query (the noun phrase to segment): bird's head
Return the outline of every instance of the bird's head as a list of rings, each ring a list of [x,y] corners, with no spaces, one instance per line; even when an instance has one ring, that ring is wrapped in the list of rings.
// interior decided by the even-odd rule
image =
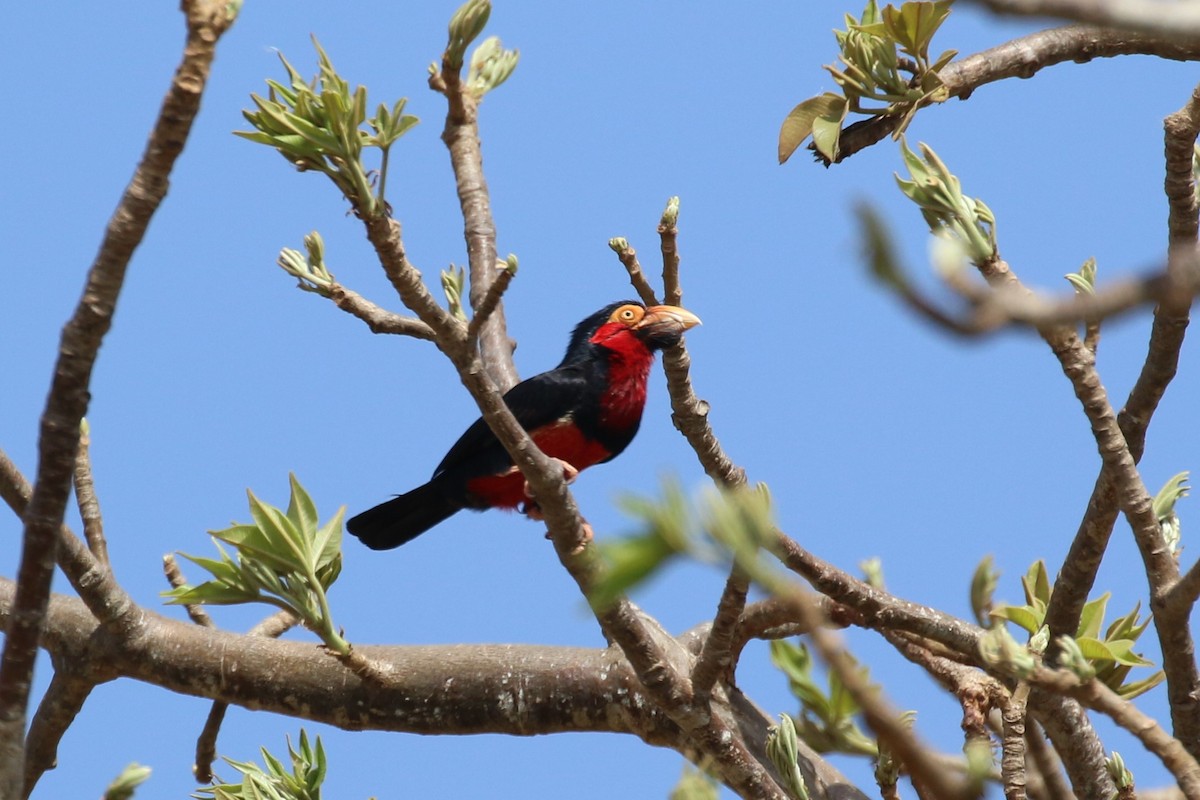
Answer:
[[[683,308],[668,305],[646,306],[636,301],[627,300],[610,304],[581,322],[574,331],[567,352],[568,360],[588,344],[593,344],[616,350],[625,350],[638,344],[650,352],[672,346],[680,341],[685,331],[702,323],[698,317]]]

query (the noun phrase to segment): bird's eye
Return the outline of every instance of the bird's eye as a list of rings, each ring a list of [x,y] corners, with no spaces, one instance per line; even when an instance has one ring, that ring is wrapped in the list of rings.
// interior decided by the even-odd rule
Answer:
[[[631,305],[627,305],[621,307],[615,311],[612,317],[614,321],[618,321],[625,324],[632,324],[637,322],[644,313],[642,309],[636,306]]]

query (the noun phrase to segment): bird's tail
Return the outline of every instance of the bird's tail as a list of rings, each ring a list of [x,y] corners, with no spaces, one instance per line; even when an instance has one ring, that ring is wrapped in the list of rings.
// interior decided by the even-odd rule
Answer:
[[[458,511],[464,507],[434,482],[430,482],[357,515],[346,522],[347,530],[362,541],[368,547],[374,550],[392,549],[406,543]]]

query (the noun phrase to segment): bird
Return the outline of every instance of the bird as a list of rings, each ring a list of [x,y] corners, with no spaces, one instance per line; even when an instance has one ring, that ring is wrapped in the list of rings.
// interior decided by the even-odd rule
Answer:
[[[685,331],[700,324],[700,318],[683,308],[669,305],[647,305],[627,299],[610,304],[581,321],[572,332],[562,361],[554,368],[518,383],[503,395],[506,404],[543,453],[561,463],[565,479],[571,482],[580,470],[611,460],[625,450],[639,429],[645,403],[649,371],[656,351],[678,344]],[[350,518],[346,529],[372,550],[388,550],[406,543],[463,509],[482,510],[493,508],[516,510],[535,520],[542,518],[520,471],[482,417],[469,426],[443,457],[427,483]]]

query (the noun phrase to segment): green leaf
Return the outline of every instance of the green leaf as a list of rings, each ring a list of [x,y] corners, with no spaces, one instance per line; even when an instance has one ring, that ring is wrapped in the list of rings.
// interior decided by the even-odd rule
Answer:
[[[820,118],[830,119],[836,117],[839,121],[845,116],[846,102],[844,97],[831,93],[827,93],[811,98],[796,106],[787,116],[782,124],[779,137],[778,152],[779,163],[785,163],[806,138],[812,135],[815,121]]]
[[[1022,578],[1022,585],[1024,589],[1027,603],[1032,604],[1037,600],[1041,600],[1043,604],[1048,603],[1051,595],[1051,589],[1044,561],[1040,560],[1033,564]]]
[[[305,571],[313,563],[310,543],[304,538],[283,512],[277,508],[261,502],[249,489],[247,493],[249,499],[251,515],[255,523],[268,540],[273,550],[273,555],[283,559],[290,559],[295,571]]]
[[[163,596],[168,597],[167,604],[176,605],[206,604],[215,605],[230,605],[247,603],[259,599],[260,593],[210,581],[194,587],[186,586],[164,592]]]
[[[289,473],[290,494],[289,505],[286,515],[298,531],[308,531],[316,529],[319,522],[315,505],[310,496],[296,478],[294,473]]]
[[[970,602],[975,618],[982,627],[989,627],[990,618],[989,613],[993,606],[993,599],[1000,575],[995,569],[992,555],[988,555],[983,558],[978,565],[973,575],[970,587]]]
[[[1011,622],[1024,629],[1032,635],[1041,627],[1044,615],[1040,616],[1036,614],[1028,606],[1017,606],[1003,605],[990,612],[993,617]]]
[[[812,132],[813,142],[818,152],[831,162],[836,161],[842,124],[847,112],[846,104],[842,103],[839,108],[836,103],[827,114],[822,114],[814,119],[812,125]]]
[[[941,2],[904,2],[899,10],[889,5],[883,11],[883,20],[888,31],[905,52],[922,61],[927,61],[928,47],[934,34],[950,13],[950,0],[941,0]]]
[[[1116,691],[1124,700],[1130,700],[1154,688],[1165,680],[1165,673],[1160,670],[1144,680],[1122,685]]]
[[[1106,609],[1107,603],[1111,596],[1109,591],[1099,597],[1086,603],[1081,612],[1079,624],[1076,634],[1077,639],[1083,637],[1098,638]]]

